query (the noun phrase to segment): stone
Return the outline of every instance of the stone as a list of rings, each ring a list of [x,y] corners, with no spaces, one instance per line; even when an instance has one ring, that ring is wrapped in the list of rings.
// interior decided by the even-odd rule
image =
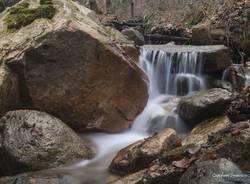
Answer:
[[[213,151],[217,157],[222,158],[226,158],[233,161],[235,163],[239,166],[242,171],[249,171],[250,167],[249,151],[250,147],[250,123],[249,121],[245,121],[230,125],[229,127],[221,130],[209,136],[208,142],[207,145],[211,148],[204,151],[204,155],[209,155],[209,154],[210,150],[213,150]]]
[[[229,106],[226,111],[226,113],[230,120],[234,123],[245,121],[249,120],[250,118],[250,103],[249,99],[250,95],[250,88],[248,87],[244,89],[246,90],[241,91],[242,94],[235,95],[235,96],[233,99],[233,100]]]
[[[123,34],[129,38],[127,39],[134,41],[136,45],[141,46],[144,44],[144,38],[142,34],[143,33],[141,33],[138,31],[132,28],[130,28],[122,30],[122,34]]]
[[[237,183],[242,184],[250,183],[250,180],[247,174],[245,174],[239,169],[237,165],[230,161],[226,159],[222,158],[222,159],[213,160],[205,161],[198,163],[195,164],[188,169],[183,175],[180,180],[179,184],[229,184],[233,184]]]
[[[4,177],[0,178],[0,183],[3,184],[9,184],[13,183],[24,184],[71,184],[75,183],[73,179],[69,177],[62,174],[49,174],[45,172],[37,172],[35,173],[27,173],[14,176]]]
[[[206,22],[207,23],[202,23],[192,27],[192,44],[195,45],[211,45],[212,43],[211,31],[210,24]]]
[[[123,175],[126,174],[140,170],[147,167],[149,163],[155,159],[162,153],[166,151],[170,150],[179,146],[180,142],[179,138],[176,136],[176,132],[172,129],[166,129],[161,132],[151,137],[144,140],[141,140],[121,150],[120,150],[111,163],[110,168],[110,170],[114,173]]]
[[[58,119],[43,112],[26,110],[19,110],[17,111],[11,111],[1,118],[0,123],[0,138],[1,142],[0,147],[0,165],[5,166],[0,168],[0,174],[1,176],[17,174],[23,172],[27,172],[40,170],[59,167],[67,164],[71,164],[80,160],[89,159],[93,158],[94,152],[90,143],[83,140],[66,125]]]
[[[1,65],[0,66],[0,117],[4,115],[7,111],[14,110],[20,106],[21,105],[20,98],[19,83],[17,75],[10,69],[4,64],[3,64]]]
[[[199,124],[193,129],[192,130],[182,142],[183,145],[194,144],[203,144],[207,142],[208,140],[209,135],[223,129],[228,128],[231,123],[227,116],[221,116],[219,117],[213,118],[205,121]]]
[[[246,75],[245,68],[242,66],[235,65],[227,67],[224,73],[224,80],[229,81],[232,85],[235,90],[239,92],[241,92],[245,86],[246,82]]]
[[[146,45],[142,47],[145,49],[151,51],[161,51],[172,54],[192,52],[198,52],[199,54],[202,59],[197,60],[201,63],[201,72],[206,73],[220,71],[226,69],[227,67],[232,65],[232,60],[231,58],[229,49],[223,45],[212,45],[200,46],[180,45],[169,44],[165,45]]]
[[[166,183],[167,180],[168,184],[178,184],[179,180],[184,172],[185,170],[182,168],[177,168],[171,165],[159,165],[155,164],[148,168],[126,176],[122,178],[115,181],[108,183],[111,184],[139,184],[143,183],[150,184],[162,184]]]
[[[232,93],[224,89],[218,88],[212,88],[212,89],[195,92],[193,95],[189,96],[183,97],[178,105],[177,110],[178,113],[182,119],[192,124],[196,124],[199,123],[204,120],[214,117],[223,113],[232,100]]]
[[[22,83],[21,90],[25,103],[25,108],[44,111],[57,117],[63,121],[78,132],[90,131],[115,132],[120,132],[130,127],[136,116],[143,110],[148,98],[147,85],[147,78],[137,65],[138,56],[134,59],[137,52],[132,42],[128,41],[121,33],[111,28],[104,27],[98,23],[92,11],[74,1],[60,0],[53,1],[54,6],[57,10],[55,15],[51,20],[45,19],[38,19],[29,24],[14,31],[9,31],[5,22],[3,21],[8,14],[7,10],[1,14],[0,29],[0,48],[5,48],[0,51],[0,61],[5,62],[22,77]],[[37,1],[31,0],[29,6],[38,6]]]

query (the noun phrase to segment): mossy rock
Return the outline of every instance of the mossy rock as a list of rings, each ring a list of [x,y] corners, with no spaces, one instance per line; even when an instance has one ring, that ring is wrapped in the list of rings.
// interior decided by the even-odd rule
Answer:
[[[53,4],[52,0],[41,0],[40,2],[40,6],[39,6],[36,8],[29,8],[29,3],[25,2],[21,3],[18,5],[14,7],[9,10],[9,13],[5,19],[5,23],[7,24],[8,29],[18,29],[22,27],[26,26],[30,24],[35,20],[40,18],[44,18],[51,19],[53,18],[56,12],[56,10]]]

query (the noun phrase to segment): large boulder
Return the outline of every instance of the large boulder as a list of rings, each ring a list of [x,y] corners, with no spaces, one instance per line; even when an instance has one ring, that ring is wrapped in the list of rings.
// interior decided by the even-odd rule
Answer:
[[[79,160],[92,158],[94,156],[94,152],[90,144],[82,139],[60,120],[43,112],[23,110],[11,111],[1,118],[0,123],[1,130],[0,135],[1,144],[0,145],[0,165],[2,166],[0,169],[0,175],[11,175],[23,172],[40,170],[62,166],[66,164],[70,164]]]
[[[205,121],[197,125],[185,138],[182,142],[183,145],[194,144],[203,144],[207,142],[210,134],[217,132],[228,127],[231,123],[227,116],[221,116],[219,117],[213,118]]]
[[[20,99],[19,84],[17,76],[14,72],[9,69],[6,65],[2,64],[2,66],[0,63],[0,117],[4,115],[7,111],[14,110],[14,109],[19,107],[20,103]]]
[[[158,157],[162,152],[170,150],[179,146],[180,142],[179,138],[176,136],[176,132],[172,129],[166,129],[161,132],[151,137],[144,140],[139,141],[119,151],[118,153],[113,160],[110,166],[110,170],[114,173],[119,174],[127,174],[133,172],[135,172],[146,167],[149,163]]]
[[[45,111],[60,118],[74,129],[79,132],[87,130],[93,130],[109,132],[119,132],[129,127],[137,115],[143,110],[148,98],[146,80],[144,74],[139,68],[135,62],[138,58],[134,57],[137,52],[132,43],[128,41],[121,33],[110,28],[104,27],[95,22],[93,12],[73,1],[61,0],[53,0],[53,7],[56,8],[56,14],[50,20],[46,19],[37,19],[32,22],[25,22],[27,24],[22,25],[23,22],[6,22],[6,18],[13,21],[10,16],[17,16],[14,11],[7,11],[0,15],[0,48],[2,48],[0,54],[0,61],[5,62],[19,73],[22,83],[22,92],[24,96],[26,104],[29,108]],[[35,7],[39,6],[36,0],[31,0],[29,6]],[[13,8],[20,8],[20,4],[13,6]],[[22,27],[16,27],[20,24]]]
[[[202,121],[218,115],[224,112],[227,107],[230,103],[232,99],[232,93],[224,89],[218,88],[214,88],[212,89],[196,92],[193,95],[182,98],[177,108],[178,113],[182,119],[192,124],[198,123]]]
[[[225,159],[219,159],[215,160],[211,160],[198,163],[189,168],[183,175],[180,180],[179,184],[232,184],[236,184],[234,183],[243,184],[250,183],[250,181],[248,175],[241,172],[237,165],[230,161]]]

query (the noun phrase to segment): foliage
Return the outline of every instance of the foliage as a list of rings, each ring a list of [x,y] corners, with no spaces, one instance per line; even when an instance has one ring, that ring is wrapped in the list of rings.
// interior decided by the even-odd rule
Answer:
[[[30,24],[35,20],[41,18],[45,18],[52,19],[54,16],[56,12],[56,10],[54,6],[52,0],[41,0],[40,2],[40,6],[39,6],[35,8],[29,8],[29,3],[25,2],[21,3],[16,6],[11,8],[9,11],[9,13],[5,19],[5,23],[7,24],[8,29],[18,29],[24,26],[26,26]]]
[[[213,9],[214,9],[212,4],[210,3],[204,2],[199,5],[190,5],[188,9],[183,16],[183,22],[190,28],[198,24],[204,20],[204,19],[208,18],[210,14],[212,14]]]

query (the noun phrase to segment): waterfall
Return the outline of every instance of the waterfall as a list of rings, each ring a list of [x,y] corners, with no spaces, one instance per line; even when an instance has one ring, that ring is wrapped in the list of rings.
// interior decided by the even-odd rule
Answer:
[[[189,130],[188,126],[182,121],[176,113],[176,107],[180,101],[180,96],[189,95],[194,91],[200,90],[206,88],[206,83],[202,75],[202,52],[190,50],[185,48],[178,52],[172,49],[165,49],[170,47],[170,44],[165,48],[164,46],[156,49],[153,49],[149,46],[142,47],[139,61],[140,66],[148,76],[149,80],[148,88],[149,92],[149,99],[146,107],[144,111],[136,120],[132,128],[134,131],[141,132],[154,133],[166,128],[173,128],[180,134],[186,134]]]
[[[182,96],[191,94],[193,91],[205,88],[205,81],[201,75],[202,61],[202,51],[198,51],[193,47],[185,47],[180,49],[182,51],[176,52],[180,47],[174,46],[169,46],[163,45],[164,49],[158,49],[152,50],[145,46],[141,48],[139,63],[140,66],[148,76],[149,80],[148,88],[149,94],[149,98],[146,106],[144,110],[136,119],[131,129],[125,132],[117,134],[92,133],[83,137],[87,138],[94,142],[97,147],[97,155],[93,160],[87,161],[83,161],[63,170],[71,176],[79,181],[77,184],[84,183],[91,183],[96,184],[107,183],[103,181],[108,181],[110,174],[107,169],[112,160],[117,152],[126,146],[160,131],[165,128],[172,128],[176,130],[179,136],[184,135],[191,129],[179,118],[176,112],[176,108]]]
[[[149,89],[150,99],[156,98],[157,96],[164,95],[173,95],[177,96],[190,94],[191,92],[205,88],[205,84],[204,80],[201,76],[202,58],[201,53],[193,51],[191,52],[176,52],[176,53],[160,50],[151,50],[142,48],[140,58],[140,65],[147,74],[149,78]]]

